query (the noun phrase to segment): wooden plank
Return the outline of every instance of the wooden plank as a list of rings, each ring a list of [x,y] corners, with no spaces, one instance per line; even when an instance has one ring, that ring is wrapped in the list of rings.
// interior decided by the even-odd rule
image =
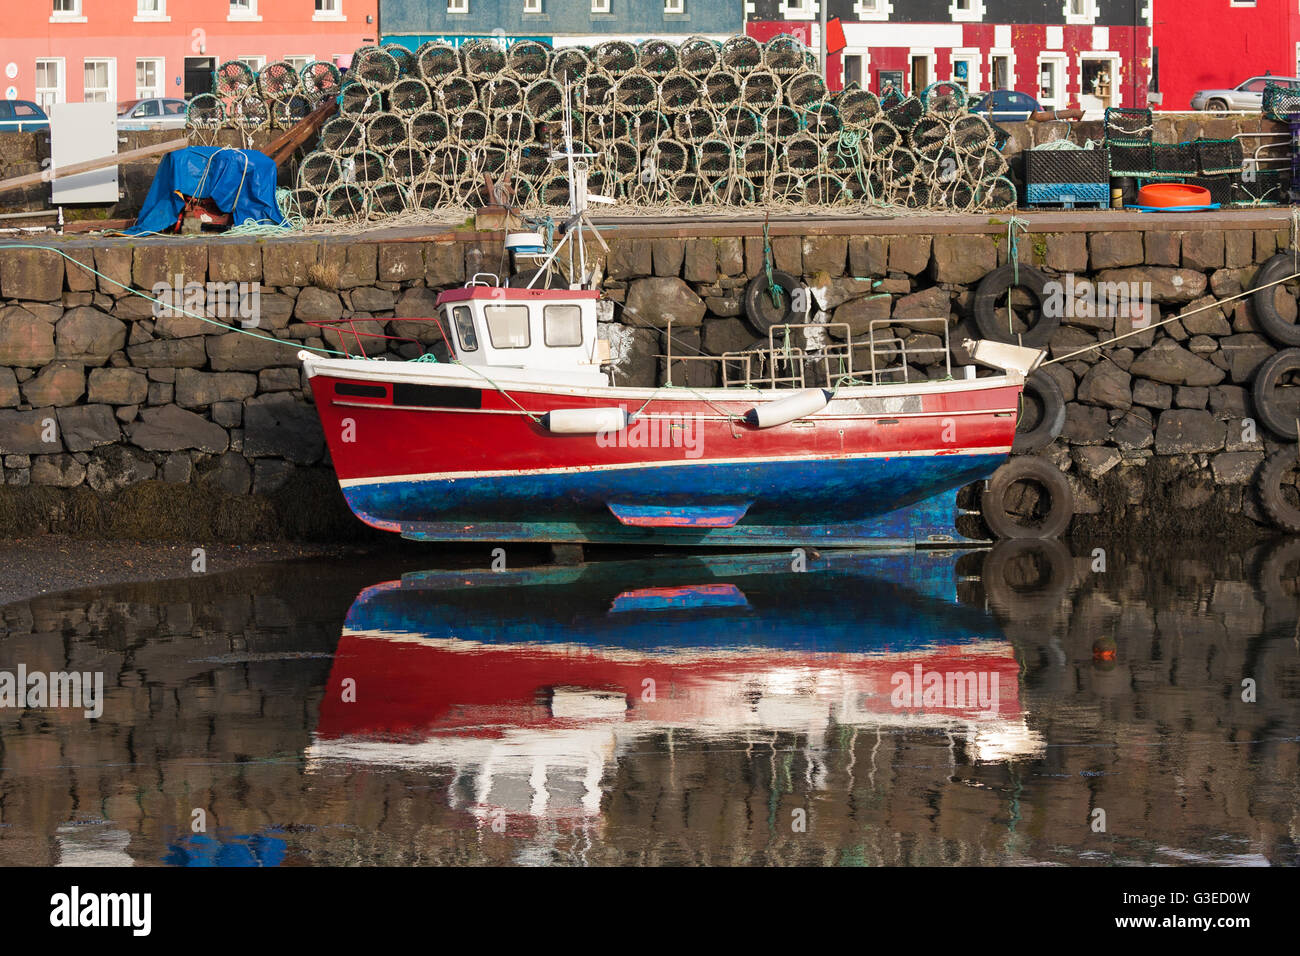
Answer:
[[[336,97],[329,97],[319,105],[301,121],[278,137],[262,151],[279,166],[289,159],[296,149],[317,133],[323,124],[337,112],[338,105]]]
[[[0,181],[0,193],[100,169],[128,163],[133,161],[167,153],[188,146],[188,139],[182,138],[132,150],[115,155],[59,167],[51,167],[40,172],[29,174]]]

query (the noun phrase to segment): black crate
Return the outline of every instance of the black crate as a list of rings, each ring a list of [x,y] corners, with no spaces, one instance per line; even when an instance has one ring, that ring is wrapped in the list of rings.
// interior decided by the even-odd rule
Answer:
[[[1112,176],[1148,176],[1153,169],[1154,155],[1154,145],[1150,140],[1140,139],[1117,139],[1108,139],[1106,149],[1109,159],[1109,166]]]
[[[1202,139],[1195,140],[1199,173],[1209,176],[1223,174],[1239,173],[1242,169],[1243,153],[1241,141],[1236,139]]]
[[[1109,172],[1106,149],[1052,150],[1032,149],[1024,152],[1026,184],[1105,183],[1109,181]]]
[[[1195,175],[1199,172],[1197,146],[1191,142],[1175,144],[1153,144],[1153,158],[1152,173],[1156,175]]]

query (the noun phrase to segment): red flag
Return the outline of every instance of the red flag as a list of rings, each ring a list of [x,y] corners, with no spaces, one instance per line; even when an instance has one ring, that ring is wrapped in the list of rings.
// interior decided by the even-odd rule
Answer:
[[[828,20],[827,27],[826,48],[828,54],[833,54],[842,50],[847,46],[847,42],[841,21],[838,17]]]

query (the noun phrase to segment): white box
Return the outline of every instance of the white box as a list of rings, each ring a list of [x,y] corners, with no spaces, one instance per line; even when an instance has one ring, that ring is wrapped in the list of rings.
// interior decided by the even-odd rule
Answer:
[[[50,119],[52,164],[55,169],[114,155],[118,155],[117,111],[115,103],[57,103],[52,106]],[[116,204],[119,199],[119,184],[118,167],[114,165],[105,168],[54,180],[51,184],[51,200],[53,204],[103,203]]]

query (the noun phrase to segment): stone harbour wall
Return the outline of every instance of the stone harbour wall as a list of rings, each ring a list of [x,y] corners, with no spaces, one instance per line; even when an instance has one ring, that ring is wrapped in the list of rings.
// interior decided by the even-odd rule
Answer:
[[[350,317],[364,330],[418,340],[387,343],[392,359],[445,350],[432,316],[437,292],[479,271],[504,272],[501,234],[460,232],[425,241],[308,240],[76,241],[48,250],[0,248],[0,536],[58,531],[101,536],[237,540],[370,535],[345,509],[296,353],[302,346],[339,348],[338,335],[308,323]],[[1266,453],[1280,447],[1260,424],[1252,434],[1250,385],[1256,367],[1278,350],[1258,331],[1247,301],[1221,302],[1249,287],[1257,267],[1291,242],[1287,229],[1226,216],[1216,228],[1030,232],[1018,240],[1019,258],[1056,277],[1151,284],[1153,322],[1208,305],[1212,308],[1046,368],[1068,401],[1065,429],[1041,454],[1066,473],[1075,492],[1078,527],[1219,532],[1264,528],[1249,484]],[[1005,223],[994,220],[964,234],[885,231],[866,223],[849,235],[815,235],[787,224],[771,235],[773,266],[824,290],[825,317],[863,337],[874,319],[893,318],[910,351],[942,341],[914,319],[948,315],[954,344],[978,335],[973,317],[974,290],[985,275],[1009,259]],[[662,326],[673,317],[674,355],[742,350],[759,337],[744,317],[743,289],[765,264],[762,233],[690,237],[645,227],[612,231],[603,287],[616,306],[601,332],[610,341],[619,383],[652,386],[664,380]],[[148,293],[179,276],[187,283],[260,283],[259,339],[181,314],[169,314],[117,284]],[[1066,317],[1049,344],[1054,358],[1129,330],[1123,318]],[[704,387],[718,382],[713,363],[680,362],[673,369],[673,382]],[[918,374],[943,374],[937,355]]]

